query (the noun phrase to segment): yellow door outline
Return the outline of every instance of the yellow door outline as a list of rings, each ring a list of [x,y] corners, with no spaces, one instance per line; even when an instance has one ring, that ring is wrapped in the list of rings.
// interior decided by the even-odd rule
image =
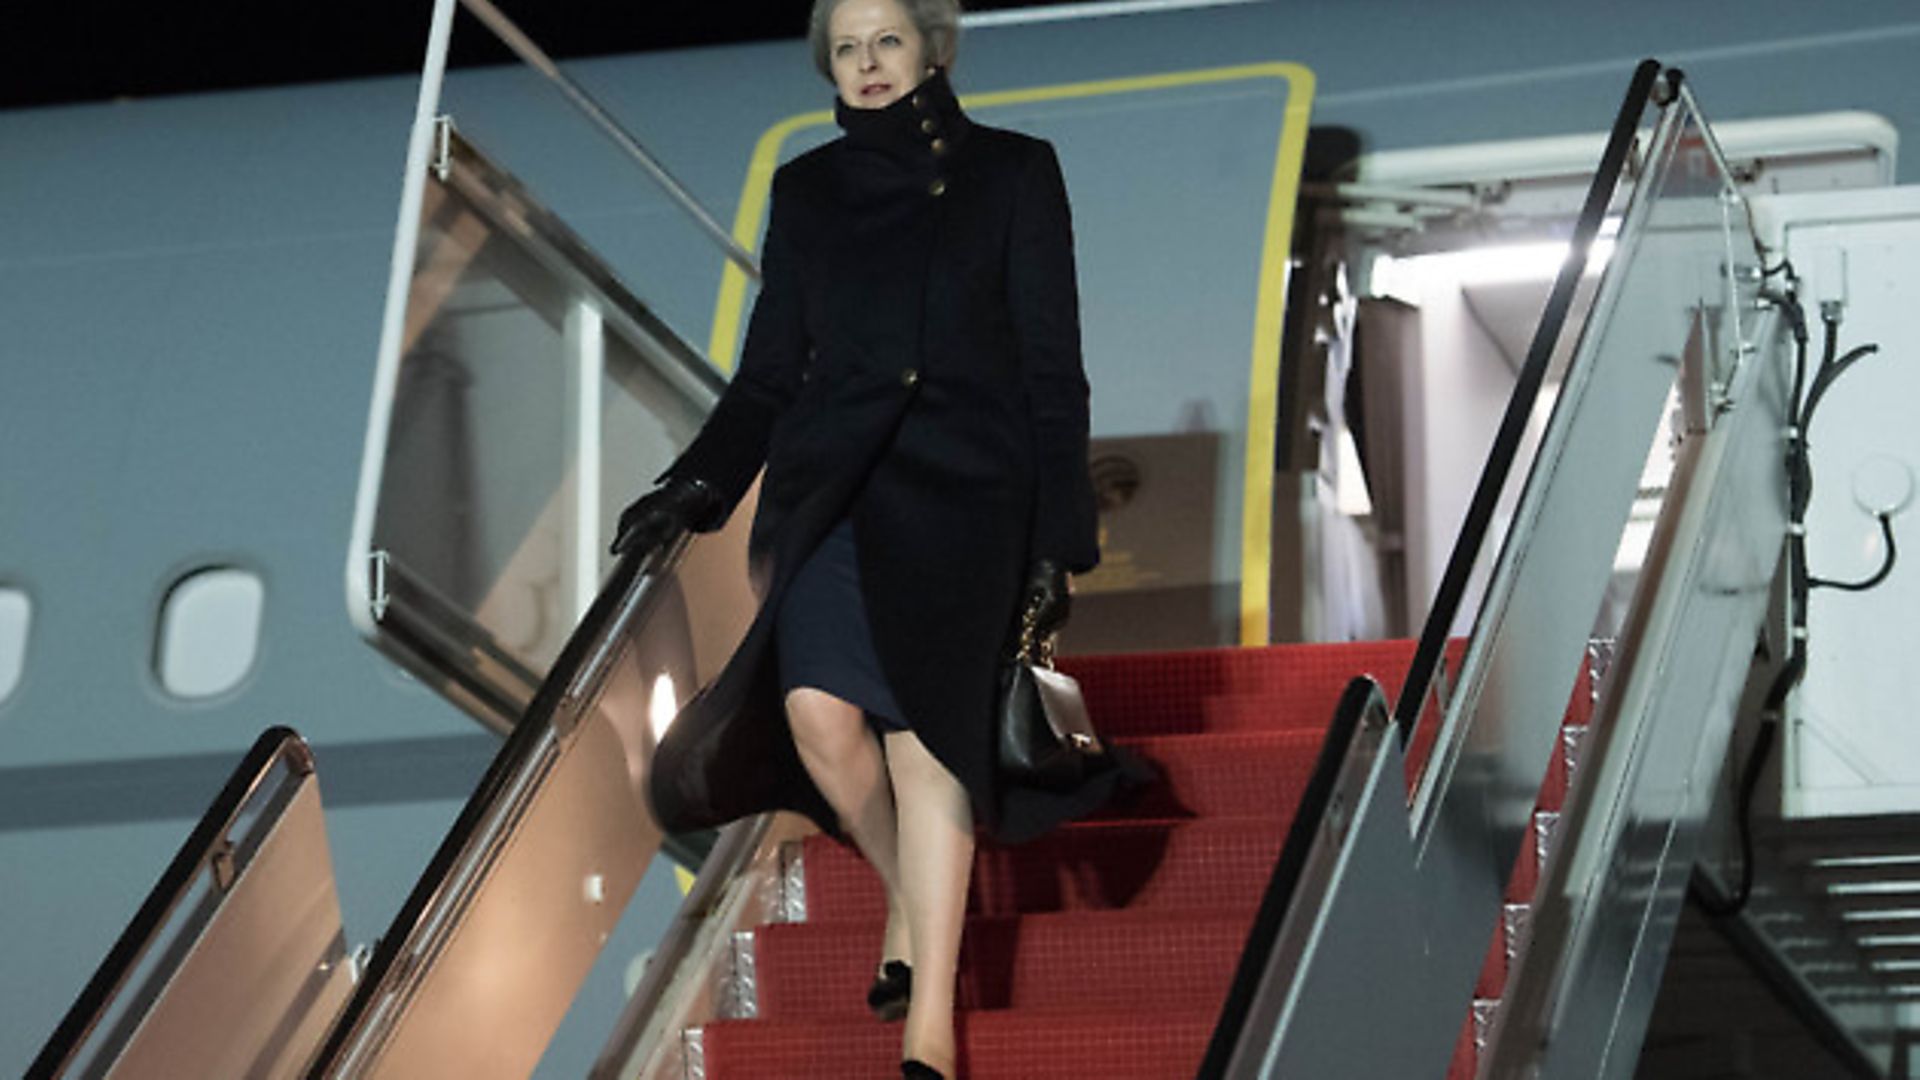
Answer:
[[[965,95],[961,104],[975,108],[1100,96],[1260,79],[1278,79],[1287,85],[1286,105],[1277,144],[1261,250],[1249,384],[1243,507],[1240,594],[1240,643],[1249,646],[1268,643],[1273,499],[1273,465],[1280,351],[1294,214],[1315,85],[1314,73],[1299,63],[1271,62]],[[797,131],[834,123],[830,109],[795,115],[768,128],[755,145],[735,217],[733,236],[745,249],[756,250],[782,146]],[[707,356],[724,370],[731,370],[743,317],[748,278],[730,261],[724,268]]]

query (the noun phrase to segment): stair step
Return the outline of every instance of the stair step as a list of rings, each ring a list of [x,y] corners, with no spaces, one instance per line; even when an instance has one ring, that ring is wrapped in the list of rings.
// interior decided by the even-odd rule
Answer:
[[[1286,822],[1280,818],[1220,817],[1206,819],[1078,823],[1017,847],[982,844],[976,855],[970,888],[969,912],[979,917],[1080,910],[1248,908],[1258,903],[1285,836]],[[880,922],[886,913],[879,877],[855,850],[819,835],[804,840],[802,853],[808,911],[814,918],[845,922]]]
[[[1083,912],[969,919],[963,937],[957,1001],[965,1009],[1051,1008],[1058,1009],[1217,1009],[1231,979],[1253,917],[1252,908],[1239,912]],[[865,994],[877,966],[881,941],[880,923],[769,924],[756,931],[754,972],[759,1016],[771,1019],[865,1017]]]
[[[1184,1008],[1147,1011],[1087,1010],[1006,1010],[957,1014],[961,1075],[1008,1080],[1056,1080],[1063,1077],[1096,1076],[1111,1080],[1158,1080],[1195,1075],[1217,1018],[1211,1011]],[[706,1076],[822,1080],[898,1076],[901,1028],[865,1018],[843,1021],[715,1021],[700,1033]]]
[[[1128,804],[1103,811],[1097,818],[1142,817],[1262,816],[1291,820],[1325,737],[1320,729],[1279,732],[1122,738],[1116,743],[1141,755],[1154,765],[1161,778]]]
[[[1211,649],[1158,653],[1063,657],[1059,667],[1078,679],[1096,728],[1109,737],[1325,728],[1350,680],[1365,673],[1379,683],[1390,706],[1395,703],[1416,646],[1411,640],[1277,645],[1254,649]],[[1567,708],[1566,721],[1586,725],[1593,709],[1591,668],[1582,657]],[[1465,643],[1455,639],[1446,649],[1449,669],[1457,675]]]
[[[1349,680],[1361,673],[1371,673],[1391,695],[1396,693],[1414,652],[1411,640],[1333,644],[1281,645],[1258,649],[1223,649],[1063,658],[1059,665],[1080,681],[1093,721],[1109,737],[1326,727]]]

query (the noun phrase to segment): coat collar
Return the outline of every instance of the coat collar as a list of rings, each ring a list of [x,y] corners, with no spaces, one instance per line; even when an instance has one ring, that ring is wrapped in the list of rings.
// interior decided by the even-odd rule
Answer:
[[[888,106],[878,109],[857,109],[836,98],[835,118],[851,147],[881,152],[914,163],[935,163],[957,151],[972,127],[951,87],[944,68],[939,68],[918,86]]]

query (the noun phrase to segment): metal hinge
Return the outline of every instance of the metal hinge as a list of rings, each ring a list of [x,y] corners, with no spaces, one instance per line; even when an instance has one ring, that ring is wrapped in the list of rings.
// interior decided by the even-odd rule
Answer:
[[[445,183],[448,179],[451,168],[451,146],[453,130],[453,120],[451,116],[443,114],[436,117],[434,121],[434,137],[433,154],[429,167],[440,182]]]
[[[209,857],[209,865],[216,888],[221,893],[229,892],[236,880],[238,873],[234,858],[234,847],[230,839],[222,838]]]
[[[390,557],[385,549],[374,549],[369,554],[369,599],[372,616],[375,622],[382,621],[390,602],[390,598],[387,587],[387,568]]]
[[[376,937],[375,941],[358,944],[348,953],[346,960],[349,970],[349,981],[355,985],[359,984],[370,966],[379,941]]]

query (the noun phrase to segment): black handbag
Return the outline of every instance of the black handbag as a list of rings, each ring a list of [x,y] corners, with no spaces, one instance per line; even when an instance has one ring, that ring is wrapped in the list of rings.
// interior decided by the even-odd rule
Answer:
[[[1002,667],[998,698],[997,739],[1001,780],[1010,785],[1056,792],[1070,791],[1107,764],[1105,749],[1095,734],[1077,680],[1053,668],[1053,640],[1037,638],[1034,611],[1024,613],[1016,651]]]

